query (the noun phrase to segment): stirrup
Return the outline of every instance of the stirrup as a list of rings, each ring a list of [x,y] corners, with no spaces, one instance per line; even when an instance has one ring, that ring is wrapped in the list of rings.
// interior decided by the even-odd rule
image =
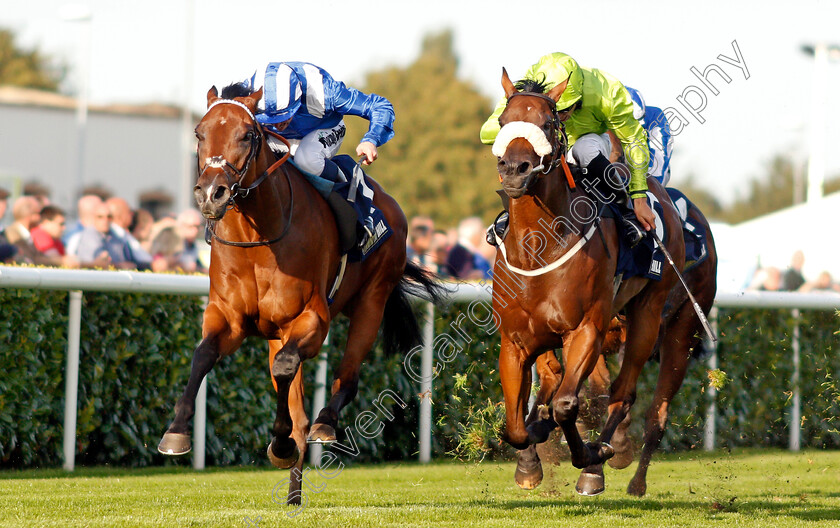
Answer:
[[[492,246],[497,246],[497,241],[503,241],[507,232],[509,225],[509,213],[506,211],[502,211],[496,218],[491,226],[488,227],[486,233],[486,241]]]
[[[374,230],[373,219],[370,217],[366,217],[362,225],[362,231],[359,243],[359,248],[363,248],[367,245],[368,241],[374,237]]]
[[[622,215],[622,221],[624,228],[623,233],[631,249],[640,243],[647,234],[647,233],[641,226],[635,216],[635,213],[631,212]]]

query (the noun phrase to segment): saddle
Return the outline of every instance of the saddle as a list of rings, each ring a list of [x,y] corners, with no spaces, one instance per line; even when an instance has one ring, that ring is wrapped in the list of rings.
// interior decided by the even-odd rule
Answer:
[[[335,217],[339,238],[339,248],[342,255],[347,255],[349,260],[355,262],[362,262],[386,240],[391,236],[392,230],[384,215],[373,203],[374,191],[365,181],[368,177],[357,163],[349,155],[339,155],[332,158],[349,180],[337,183],[304,171],[295,165],[304,176],[318,191],[330,207]],[[362,246],[359,245],[366,235],[367,239]],[[293,158],[290,163],[294,164]]]

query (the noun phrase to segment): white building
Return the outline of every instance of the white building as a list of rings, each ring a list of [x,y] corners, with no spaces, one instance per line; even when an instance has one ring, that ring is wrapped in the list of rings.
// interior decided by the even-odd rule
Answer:
[[[0,186],[18,195],[26,183],[38,183],[47,188],[54,203],[74,214],[81,183],[86,187],[97,186],[126,199],[133,206],[156,207],[158,213],[176,209],[182,191],[186,163],[182,139],[184,135],[180,108],[161,105],[127,106],[89,106],[85,130],[83,183],[77,176],[78,145],[76,103],[72,98],[53,93],[3,86],[0,90]],[[194,144],[185,155],[194,157]]]
[[[740,289],[739,281],[748,282],[758,263],[763,267],[775,267],[783,271],[789,267],[794,252],[802,250],[805,257],[803,274],[807,280],[814,280],[821,271],[828,271],[836,283],[840,278],[840,237],[836,230],[840,213],[840,191],[811,202],[800,204],[736,225],[712,224],[720,259],[718,282],[720,290]]]

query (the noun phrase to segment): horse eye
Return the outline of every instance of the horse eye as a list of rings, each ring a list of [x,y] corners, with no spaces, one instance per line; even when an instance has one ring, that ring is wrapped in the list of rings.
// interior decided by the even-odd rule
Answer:
[[[251,142],[254,138],[254,132],[252,131],[247,131],[243,138],[243,141]]]

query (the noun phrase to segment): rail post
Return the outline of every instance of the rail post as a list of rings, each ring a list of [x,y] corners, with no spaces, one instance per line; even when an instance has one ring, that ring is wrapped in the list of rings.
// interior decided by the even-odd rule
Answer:
[[[434,305],[430,302],[426,304],[425,322],[423,328],[423,346],[421,368],[421,379],[419,429],[419,462],[428,463],[431,459],[432,399],[433,361],[434,322],[435,312]]]
[[[800,313],[799,309],[793,309],[792,353],[793,370],[791,382],[792,386],[791,411],[789,437],[789,451],[799,451],[801,439],[801,398],[800,375]]]
[[[67,357],[65,376],[65,402],[63,438],[64,470],[73,472],[75,464],[78,384],[80,349],[80,333],[81,313],[83,294],[78,289],[69,292],[68,340]]]
[[[314,423],[321,409],[325,408],[326,402],[328,365],[327,358],[327,349],[330,343],[330,333],[328,332],[319,354],[318,365],[315,378],[315,390],[313,395],[313,399],[310,423]],[[308,445],[310,465],[316,466],[319,464],[323,450],[323,446],[318,443]]]
[[[708,394],[708,405],[706,415],[704,430],[704,451],[714,451],[716,444],[716,401],[717,389],[713,384],[709,384]],[[714,370],[718,368],[717,342],[706,338],[706,345],[712,350],[707,362],[709,370]],[[718,311],[717,307],[712,307],[709,314],[710,323],[715,336],[719,336],[718,325]]]

